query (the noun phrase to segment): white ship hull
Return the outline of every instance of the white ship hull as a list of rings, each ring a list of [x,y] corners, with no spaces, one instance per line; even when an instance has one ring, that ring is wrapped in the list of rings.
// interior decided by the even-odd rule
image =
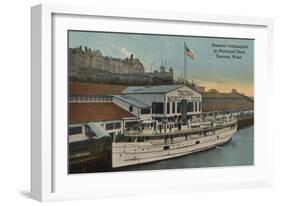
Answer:
[[[185,137],[180,137],[174,138],[171,142],[167,143],[161,142],[161,140],[154,140],[142,142],[112,142],[112,166],[113,168],[139,164],[162,160],[172,158],[189,154],[211,148],[225,143],[229,141],[237,130],[237,126],[233,127],[228,127],[221,129],[215,131],[215,133],[203,135],[196,135]]]

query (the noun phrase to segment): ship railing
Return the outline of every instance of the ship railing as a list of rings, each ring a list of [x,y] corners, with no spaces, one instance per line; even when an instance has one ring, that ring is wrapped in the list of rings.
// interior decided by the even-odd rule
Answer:
[[[162,132],[160,133],[159,131],[148,134],[147,134],[140,132],[132,134],[133,133],[127,134],[126,133],[123,135],[133,137],[145,137],[149,136],[153,137],[158,136],[163,136],[169,138],[167,137],[171,136],[175,137],[183,135],[183,136],[187,135],[191,135],[196,134],[202,132],[209,131],[213,131],[219,129],[225,128],[225,127],[237,124],[237,120],[235,119],[233,120],[219,125],[215,125],[211,127],[203,128],[190,128],[183,130],[179,130],[171,132]]]
[[[182,133],[196,130],[196,128],[189,128],[182,130],[178,130],[178,131],[174,129],[172,132],[167,131],[167,132],[162,131],[161,133],[159,130],[144,131],[142,130],[132,130],[124,131],[124,135],[131,136],[141,136],[165,134],[178,133],[176,132]],[[233,118],[229,118],[227,122],[226,119],[206,120],[201,121],[191,122],[191,124],[198,123],[199,125],[206,126],[210,126],[205,129],[209,128],[214,127],[216,128],[220,126],[225,126],[236,123],[237,122],[237,118],[231,117]],[[201,130],[204,128],[197,128],[198,130],[202,129]]]
[[[140,131],[136,130],[131,130],[129,131],[124,131],[124,134],[127,135],[138,135],[142,134],[145,135],[156,134],[157,132],[153,130],[149,131],[150,132],[141,130]]]

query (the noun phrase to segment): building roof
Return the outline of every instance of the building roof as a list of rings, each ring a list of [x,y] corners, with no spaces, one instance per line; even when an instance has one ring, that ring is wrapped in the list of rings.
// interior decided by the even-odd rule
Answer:
[[[116,85],[104,84],[88,83],[70,82],[69,87],[69,95],[73,96],[75,95],[80,96],[101,95],[99,96],[112,95],[118,95],[122,93],[127,87],[128,86]]]
[[[146,108],[151,107],[151,106],[140,101],[128,96],[124,95],[114,95],[115,98],[120,99],[120,100],[125,102],[136,107],[141,108]]]
[[[203,100],[205,98],[219,99],[217,98],[224,99],[244,99],[248,101],[253,102],[253,99],[245,95],[235,92],[228,93],[224,93],[214,92],[215,93],[209,92],[203,92],[202,94],[201,92]]]
[[[217,110],[225,110],[242,109],[246,108],[253,109],[254,105],[254,100],[251,98],[242,94],[236,93],[238,92],[224,93],[219,93],[217,92],[213,93],[209,92],[206,92],[202,93],[202,111],[205,112]]]
[[[119,120],[130,117],[135,117],[134,115],[111,102],[106,103],[102,102],[104,103],[69,103],[69,123],[71,124],[96,121],[102,121]]]
[[[166,93],[182,87],[185,85],[158,85],[156,86],[130,86],[125,90],[121,93],[126,94],[130,94],[153,93]]]

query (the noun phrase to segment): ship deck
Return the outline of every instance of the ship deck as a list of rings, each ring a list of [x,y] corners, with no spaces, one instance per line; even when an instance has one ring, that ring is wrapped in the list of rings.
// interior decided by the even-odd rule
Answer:
[[[237,120],[236,119],[225,123],[222,125],[221,125],[213,127],[197,128],[189,128],[181,130],[173,131],[160,132],[154,131],[153,133],[143,132],[136,132],[131,134],[127,133],[126,133],[122,136],[129,137],[143,137],[152,136],[150,137],[159,136],[170,136],[185,135],[190,135],[195,134],[201,132],[206,132],[214,130],[216,130],[231,126],[231,125],[235,125],[237,124]]]

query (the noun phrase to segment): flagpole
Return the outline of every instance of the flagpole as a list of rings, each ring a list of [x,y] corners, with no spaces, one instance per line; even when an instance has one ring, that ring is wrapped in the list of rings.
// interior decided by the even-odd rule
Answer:
[[[184,83],[185,85],[186,77],[186,68],[185,70],[186,65],[185,54],[185,46],[186,46],[184,41],[183,56],[184,54]]]
[[[185,41],[184,44],[183,50],[184,62],[184,85],[186,80],[185,77],[186,79],[185,68],[185,63],[186,65],[185,60]]]
[[[186,57],[187,59],[186,54],[186,42],[184,42],[184,84],[186,84],[187,80],[187,60]]]

